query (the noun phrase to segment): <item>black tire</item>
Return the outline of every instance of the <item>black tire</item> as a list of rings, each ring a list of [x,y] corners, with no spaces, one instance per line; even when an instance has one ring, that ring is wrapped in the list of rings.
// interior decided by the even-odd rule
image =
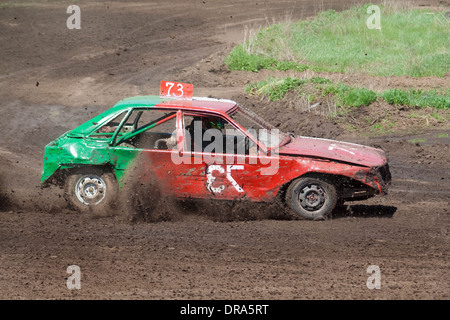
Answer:
[[[76,209],[82,212],[89,212],[103,214],[108,214],[115,205],[115,201],[118,194],[118,184],[114,174],[94,167],[89,167],[78,170],[67,176],[65,183],[65,190],[64,195],[66,200]]]
[[[329,182],[321,178],[311,178],[308,177],[304,178],[300,178],[292,182],[286,193],[286,202],[289,207],[296,215],[309,220],[323,220],[328,218],[335,207],[338,199],[335,187]]]

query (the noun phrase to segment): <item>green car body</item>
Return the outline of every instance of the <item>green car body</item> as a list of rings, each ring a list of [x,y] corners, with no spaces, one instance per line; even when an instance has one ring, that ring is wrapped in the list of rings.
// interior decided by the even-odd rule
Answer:
[[[151,107],[163,101],[159,96],[141,96],[121,100],[116,105],[72,130],[67,132],[59,137],[55,140],[46,145],[44,154],[43,169],[41,180],[42,185],[46,186],[51,181],[58,178],[58,172],[68,169],[85,165],[106,166],[110,167],[114,172],[119,184],[127,167],[133,162],[136,154],[125,150],[121,152],[120,148],[111,148],[114,143],[122,137],[115,134],[111,137],[106,135],[104,139],[98,136],[92,137],[93,133],[123,112],[128,112],[137,107]],[[120,158],[116,155],[120,152]]]

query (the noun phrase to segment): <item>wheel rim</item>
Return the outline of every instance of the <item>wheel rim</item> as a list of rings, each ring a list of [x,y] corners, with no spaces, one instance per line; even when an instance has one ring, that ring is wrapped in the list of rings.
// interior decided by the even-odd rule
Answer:
[[[326,200],[326,193],[324,189],[319,185],[313,184],[309,184],[301,189],[299,193],[298,199],[300,204],[302,208],[313,213],[319,211],[323,207]]]
[[[94,175],[85,175],[79,179],[75,186],[75,193],[78,200],[82,203],[86,205],[97,205],[103,201],[106,195],[107,188],[104,180],[98,176]]]

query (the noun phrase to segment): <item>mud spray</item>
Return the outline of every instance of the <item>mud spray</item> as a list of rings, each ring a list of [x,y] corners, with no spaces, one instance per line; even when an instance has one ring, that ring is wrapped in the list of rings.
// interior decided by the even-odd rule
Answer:
[[[254,203],[238,199],[232,201],[228,201],[209,199],[195,199],[189,198],[183,199],[179,199],[168,196],[164,189],[166,188],[155,175],[148,163],[142,165],[142,159],[138,159],[128,171],[124,180],[124,184],[120,192],[116,206],[115,212],[133,222],[146,222],[179,221],[184,219],[193,217],[209,219],[218,222],[238,221],[268,219],[291,219],[292,217],[286,213],[284,209],[280,203]]]

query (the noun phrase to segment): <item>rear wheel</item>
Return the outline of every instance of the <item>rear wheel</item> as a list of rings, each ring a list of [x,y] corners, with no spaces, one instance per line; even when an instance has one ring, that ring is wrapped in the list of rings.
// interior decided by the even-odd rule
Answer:
[[[322,220],[327,218],[331,213],[335,207],[338,200],[335,187],[330,183],[324,179],[318,178],[301,178],[291,183],[287,191],[286,198],[287,204],[294,212],[296,214],[306,219],[313,220]]]
[[[106,172],[97,168],[85,168],[74,173],[68,176],[65,183],[65,199],[77,209],[81,211],[89,211],[100,212],[112,208],[118,192],[118,186],[115,177],[112,173]]]

